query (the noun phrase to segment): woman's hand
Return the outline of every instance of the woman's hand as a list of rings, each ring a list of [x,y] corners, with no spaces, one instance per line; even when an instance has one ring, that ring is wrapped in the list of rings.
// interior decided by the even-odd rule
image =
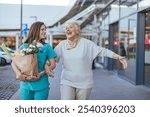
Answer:
[[[44,74],[40,73],[37,73],[36,77],[34,78],[39,79],[40,79],[40,77]]]
[[[115,53],[112,55],[112,58],[117,60],[123,65],[123,69],[126,69],[128,65],[127,64],[127,60],[126,62],[125,57],[123,57]]]
[[[19,73],[16,75],[16,79],[26,82],[27,81],[26,77],[27,76],[21,73]]]
[[[44,69],[46,74],[51,77],[54,77],[54,75],[53,71],[48,64],[45,64]]]
[[[119,62],[123,65],[123,69],[126,69],[128,65],[127,64],[127,60],[126,62],[125,57],[123,57],[119,56],[118,58]]]
[[[52,73],[50,72],[51,70],[48,64],[46,63],[44,67],[45,72],[48,76],[49,75]]]
[[[35,74],[37,75],[32,75],[28,76],[21,73],[19,73],[16,77],[18,80],[26,82],[28,81],[32,81],[40,79],[40,77],[43,75],[40,73]]]

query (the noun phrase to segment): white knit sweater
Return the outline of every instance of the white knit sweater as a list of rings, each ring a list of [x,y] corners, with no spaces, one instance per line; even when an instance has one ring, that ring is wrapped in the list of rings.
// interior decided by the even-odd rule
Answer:
[[[104,56],[112,58],[113,51],[112,53],[112,51],[98,46],[94,43],[92,41],[82,38],[81,38],[76,47],[72,49],[68,50],[66,48],[66,40],[63,41],[58,44],[55,49],[54,49],[57,55],[58,60],[61,62],[63,68],[61,76],[61,84],[63,84],[78,88],[91,88],[93,85],[93,81],[92,64],[93,60],[98,56]]]

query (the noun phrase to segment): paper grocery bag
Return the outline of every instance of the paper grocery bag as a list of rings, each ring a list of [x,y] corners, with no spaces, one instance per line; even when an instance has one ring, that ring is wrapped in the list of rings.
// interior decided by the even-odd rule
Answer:
[[[36,54],[30,54],[28,55],[14,55],[16,56],[12,57],[12,61],[21,72],[22,74],[26,75],[26,80],[28,81],[32,81],[40,79],[38,77],[37,79],[38,70],[38,66]]]

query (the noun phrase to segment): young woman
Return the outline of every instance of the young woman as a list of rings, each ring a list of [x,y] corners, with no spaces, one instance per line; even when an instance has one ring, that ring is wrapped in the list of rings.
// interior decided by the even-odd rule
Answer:
[[[25,42],[21,45],[19,49],[22,50],[22,49],[27,48],[28,44],[32,43],[34,40],[39,43],[43,45],[38,52],[39,53],[36,53],[38,64],[38,73],[39,71],[38,77],[40,77],[39,80],[33,81],[26,81],[25,77],[19,70],[13,62],[12,61],[12,66],[17,76],[18,77],[23,80],[20,83],[20,88],[21,98],[24,100],[46,100],[48,99],[49,87],[48,75],[46,75],[51,73],[48,73],[49,70],[46,71],[47,74],[40,74],[40,72],[44,71],[45,66],[47,59],[50,63],[50,65],[49,67],[51,70],[55,68],[55,60],[56,54],[52,48],[49,44],[43,43],[43,41],[42,40],[47,37],[45,37],[46,33],[46,27],[44,23],[42,22],[36,22],[32,24],[30,28],[29,33]]]
[[[127,68],[127,63],[124,57],[122,57],[116,54],[110,50],[97,46],[96,44],[89,40],[81,37],[80,34],[80,27],[77,22],[71,21],[66,23],[65,32],[67,39],[61,42],[57,45],[55,49],[54,49],[57,55],[57,60],[61,62],[62,64],[63,70],[61,76],[61,99],[66,100],[84,100],[89,99],[93,85],[93,81],[92,64],[93,60],[98,56],[104,56],[112,58],[117,60],[122,63],[124,69]]]

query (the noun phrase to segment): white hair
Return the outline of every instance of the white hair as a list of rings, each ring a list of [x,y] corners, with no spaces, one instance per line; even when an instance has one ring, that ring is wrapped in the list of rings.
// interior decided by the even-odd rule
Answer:
[[[76,21],[72,21],[70,20],[66,22],[65,25],[65,30],[67,26],[72,25],[74,26],[78,34],[80,35],[80,26]]]

